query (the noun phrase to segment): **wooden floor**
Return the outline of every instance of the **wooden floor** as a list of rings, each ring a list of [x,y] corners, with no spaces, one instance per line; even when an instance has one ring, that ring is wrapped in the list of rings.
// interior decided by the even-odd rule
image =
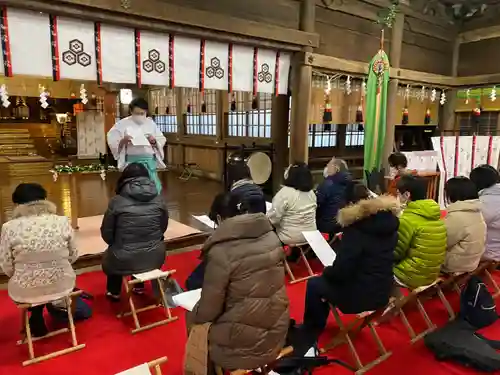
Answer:
[[[70,177],[62,175],[54,183],[52,175],[17,178],[7,178],[3,176],[0,180],[0,223],[4,223],[10,218],[13,207],[11,196],[16,186],[21,182],[37,182],[44,186],[48,193],[48,198],[58,206],[59,213],[70,216],[72,205],[77,205],[78,217],[101,215],[105,212],[109,200],[113,193],[118,173],[110,173],[104,182],[97,174],[79,175],[76,178],[77,189],[71,189]],[[218,182],[203,179],[193,178],[188,181],[179,180],[178,174],[171,172],[162,172],[161,177],[164,188],[162,193],[167,201],[170,217],[182,223],[201,230],[207,229],[204,225],[193,219],[192,214],[207,214],[214,197],[222,188]]]

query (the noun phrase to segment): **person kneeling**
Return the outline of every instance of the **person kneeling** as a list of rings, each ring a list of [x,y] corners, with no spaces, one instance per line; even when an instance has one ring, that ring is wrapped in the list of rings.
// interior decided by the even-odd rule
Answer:
[[[148,170],[141,163],[132,163],[127,166],[118,180],[116,191],[117,195],[111,199],[107,210],[104,216],[101,228],[101,235],[103,239],[110,247],[104,252],[102,266],[104,272],[107,276],[107,298],[113,301],[119,300],[121,291],[123,276],[128,276],[161,268],[165,261],[166,252],[164,240],[164,234],[168,225],[168,212],[164,201],[158,193],[155,182],[150,179]],[[136,284],[135,292],[141,293],[143,288],[141,284]]]
[[[255,369],[276,359],[284,345],[289,324],[289,303],[285,286],[284,254],[280,241],[264,213],[247,214],[248,210],[237,195],[226,193],[223,197],[219,212],[216,213],[218,227],[205,244],[202,251],[206,266],[200,300],[191,312],[186,316],[190,334],[186,349],[185,374],[197,373],[195,369],[201,358],[209,358],[208,371],[213,370],[213,364],[226,370]]]
[[[396,198],[391,196],[381,196],[370,199],[368,190],[364,185],[356,184],[347,201],[351,204],[340,210],[336,219],[343,229],[342,238],[338,245],[336,258],[333,265],[326,267],[321,276],[308,280],[306,291],[303,331],[305,339],[314,343],[325,328],[331,305],[337,307],[345,314],[354,314],[376,310],[384,307],[389,302],[393,280],[393,272],[394,250],[397,245],[400,207]]]

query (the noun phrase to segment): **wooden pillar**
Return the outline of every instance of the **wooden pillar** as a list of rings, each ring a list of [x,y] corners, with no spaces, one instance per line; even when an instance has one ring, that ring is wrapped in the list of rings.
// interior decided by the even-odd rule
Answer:
[[[228,92],[223,90],[217,90],[217,118],[216,139],[215,143],[218,145],[224,143],[224,139],[227,137],[228,131],[228,123],[229,101]],[[224,151],[222,148],[218,148],[217,151],[219,162],[219,175],[218,177],[222,182],[224,178],[224,166],[226,162],[224,159]]]
[[[273,169],[273,193],[277,192],[282,184],[284,171],[288,165],[287,155],[288,143],[289,109],[289,95],[281,95],[273,97],[272,102],[271,133],[274,148]]]
[[[441,117],[439,120],[439,126],[441,131],[444,131],[445,135],[454,135],[453,132],[455,129],[455,125],[456,117],[455,110],[457,102],[457,89],[452,89],[447,92],[447,100],[440,112]],[[454,78],[458,76],[458,70],[459,56],[460,44],[458,38],[455,39],[452,57],[451,74]]]
[[[384,143],[384,149],[382,163],[384,170],[388,171],[388,156],[393,152],[395,139],[395,123],[401,121],[397,118],[400,114],[397,105],[397,96],[399,84],[399,79],[391,79],[388,86],[387,107],[386,133]],[[404,13],[398,12],[392,28],[389,58],[390,66],[393,68],[400,68],[401,55],[404,29]]]
[[[176,138],[178,142],[181,141],[186,133],[186,117],[184,113],[186,107],[186,103],[185,96],[186,90],[183,88],[175,88],[176,92],[176,109],[177,125],[177,136]],[[182,165],[185,164],[185,148],[184,144],[178,143],[176,146],[175,150],[172,151],[172,155],[177,155],[173,159],[177,161],[175,164],[182,171],[183,168]]]
[[[299,61],[296,57],[292,63],[292,114],[290,136],[290,146],[289,159],[290,163],[297,162],[308,162],[308,135],[309,121],[308,110],[311,99],[312,73],[312,67],[305,65],[303,61]],[[300,19],[299,27],[301,31],[310,32],[314,32],[315,20],[315,0],[301,0]],[[312,52],[312,47],[304,47],[303,52]]]

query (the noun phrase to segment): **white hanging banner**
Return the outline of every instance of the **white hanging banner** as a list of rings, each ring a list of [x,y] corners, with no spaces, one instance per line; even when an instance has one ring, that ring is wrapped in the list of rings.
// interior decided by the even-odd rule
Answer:
[[[256,48],[255,52],[256,56],[256,66],[255,71],[256,77],[254,77],[255,86],[254,87],[255,92],[270,93],[276,93],[277,84],[279,84],[279,77],[276,73],[277,59],[278,61],[278,67],[280,57],[278,52],[272,50]]]
[[[102,74],[101,79],[103,82],[122,83],[136,83],[135,40],[134,30],[132,29],[101,24],[98,37],[100,41],[99,43],[100,55],[100,69]]]
[[[7,13],[7,18],[11,59],[12,69],[12,74],[27,75],[46,77],[52,76],[52,53],[49,15],[30,11],[20,10],[13,8],[8,8]]]
[[[59,73],[59,79],[95,80],[96,76],[96,65],[94,23],[92,22],[73,19],[62,17],[53,17],[52,25],[54,42],[56,43],[57,56],[56,63],[56,69]]]
[[[170,38],[169,34],[165,34],[146,31],[136,31],[136,48],[139,53],[137,57],[139,63],[138,67],[139,73],[137,80],[138,85],[145,84],[163,86],[170,86],[170,44]]]
[[[494,136],[451,136],[443,137],[432,137],[433,148],[438,152],[438,163],[441,174],[439,190],[439,203],[444,209],[444,184],[451,178],[458,176],[464,176],[468,177],[472,169],[477,166],[483,164],[488,164],[498,169],[498,162],[500,155],[500,146],[499,148],[500,137]]]
[[[254,48],[244,46],[232,45],[231,68],[231,80],[230,84],[232,91],[240,91],[253,92],[253,70]]]
[[[228,90],[228,54],[229,48],[228,44],[209,41],[202,41],[202,52],[203,60],[201,60],[200,73],[200,89],[211,89]]]
[[[13,8],[0,7],[0,68],[0,73],[9,76],[18,74],[52,78],[56,81],[61,79],[96,80],[100,85],[104,82],[194,88],[202,90],[211,89],[279,94],[287,94],[289,78],[291,54],[281,51],[230,44],[121,27]]]
[[[288,87],[290,70],[291,62],[291,55],[288,53],[281,53],[279,54],[278,85],[278,94],[288,94]]]
[[[193,88],[200,88],[200,59],[201,43],[199,39],[190,38],[178,36],[174,36],[173,61],[173,66],[174,82],[175,86]]]

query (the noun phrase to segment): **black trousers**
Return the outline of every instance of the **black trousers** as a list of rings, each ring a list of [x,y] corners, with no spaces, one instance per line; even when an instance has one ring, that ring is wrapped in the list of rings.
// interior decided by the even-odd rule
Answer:
[[[114,295],[120,295],[122,287],[123,277],[122,275],[107,275],[107,292],[108,292]],[[139,284],[135,284],[135,288],[144,288],[144,283],[137,283]]]

